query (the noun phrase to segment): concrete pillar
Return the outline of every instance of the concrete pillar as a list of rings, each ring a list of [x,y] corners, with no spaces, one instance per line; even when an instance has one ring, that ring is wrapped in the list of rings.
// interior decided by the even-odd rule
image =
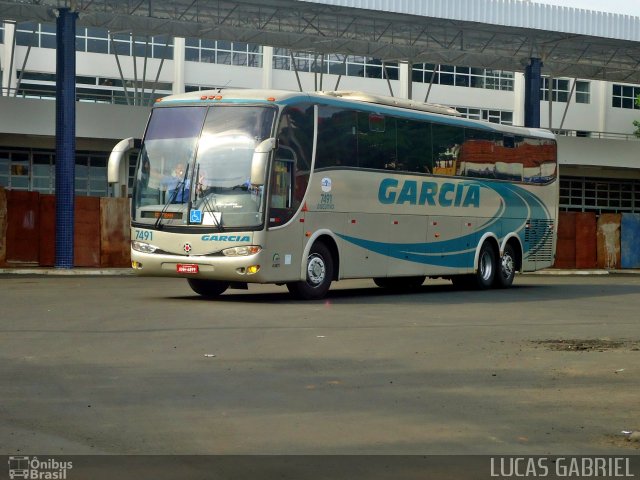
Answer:
[[[174,37],[173,58],[173,63],[174,67],[172,93],[177,94],[184,93],[185,89],[185,45],[186,43],[185,38],[179,37]]]
[[[67,8],[61,8],[58,12],[56,36],[57,47],[56,54],[56,185],[56,241],[55,268],[73,268],[74,260],[74,217],[75,187],[75,145],[76,121],[75,98],[76,55],[75,42],[77,13]]]
[[[531,58],[529,64],[525,69],[525,91],[524,114],[524,127],[540,128],[540,103],[541,95],[540,91],[542,82],[541,71],[543,65],[541,59],[537,58]]]
[[[273,89],[273,58],[274,48],[270,46],[263,46],[262,77],[262,89]]]
[[[591,100],[593,104],[595,98],[599,98],[598,107],[598,131],[603,132],[608,131],[608,110],[611,104],[612,84],[604,81],[594,81],[591,82]],[[595,94],[597,89],[597,95]]]
[[[412,99],[412,62],[399,62],[399,74],[400,88],[399,97],[406,99]]]
[[[2,83],[1,87],[2,95],[7,96],[12,96],[17,85],[17,73],[15,65],[15,52],[14,48],[15,36],[15,23],[4,23],[4,43],[0,47],[2,51],[1,53]]]
[[[524,120],[525,116],[524,112],[525,98],[525,78],[523,73],[515,72],[514,74],[514,78],[513,121],[513,125],[521,126],[525,125]]]

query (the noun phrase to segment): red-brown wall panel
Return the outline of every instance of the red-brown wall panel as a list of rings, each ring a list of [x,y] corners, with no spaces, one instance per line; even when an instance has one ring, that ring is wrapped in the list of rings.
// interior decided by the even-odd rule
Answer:
[[[40,226],[39,231],[40,237],[39,254],[39,262],[40,266],[45,266],[50,267],[55,265],[55,217],[56,213],[55,208],[55,195],[41,195],[39,208],[40,214]]]
[[[595,212],[585,212],[583,213],[576,213],[576,245],[575,249],[576,261],[575,267],[579,269],[592,269],[597,267],[597,220]]]
[[[6,261],[6,244],[7,222],[7,194],[4,188],[0,187],[0,266],[4,266]]]
[[[130,219],[129,198],[100,198],[101,245],[101,267],[126,267],[130,266]]]
[[[573,212],[559,212],[558,225],[558,233],[556,253],[556,260],[554,266],[557,268],[576,268],[576,214]]]
[[[74,247],[74,266],[83,267],[100,267],[100,197],[75,197]]]
[[[7,232],[6,236],[7,246],[6,261],[9,263],[38,264],[39,258],[39,192],[34,192],[10,190],[7,193]]]

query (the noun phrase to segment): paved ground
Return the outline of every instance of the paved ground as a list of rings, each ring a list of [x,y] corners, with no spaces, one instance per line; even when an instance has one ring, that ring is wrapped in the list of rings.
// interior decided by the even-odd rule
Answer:
[[[456,292],[448,282],[428,281],[418,294],[387,294],[369,281],[339,282],[325,302],[292,302],[283,287],[257,286],[246,291],[229,291],[217,301],[201,300],[181,280],[75,276],[63,277],[11,275],[0,279],[0,453],[47,454],[116,453],[144,454],[347,453],[436,454],[447,453],[542,454],[639,453],[620,434],[621,430],[640,430],[640,350],[640,276],[520,276],[510,291]]]

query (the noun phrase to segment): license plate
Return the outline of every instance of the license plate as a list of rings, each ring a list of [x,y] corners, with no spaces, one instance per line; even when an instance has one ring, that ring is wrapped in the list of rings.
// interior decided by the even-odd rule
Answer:
[[[199,268],[197,264],[177,264],[177,273],[186,274],[192,274],[199,273]]]

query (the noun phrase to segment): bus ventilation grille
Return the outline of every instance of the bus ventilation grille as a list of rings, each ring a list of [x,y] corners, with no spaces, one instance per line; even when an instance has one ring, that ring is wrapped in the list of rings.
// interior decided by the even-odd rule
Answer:
[[[529,246],[530,250],[528,256],[530,261],[551,262],[553,259],[553,222],[544,220],[530,220],[530,227],[525,230],[525,243]]]

